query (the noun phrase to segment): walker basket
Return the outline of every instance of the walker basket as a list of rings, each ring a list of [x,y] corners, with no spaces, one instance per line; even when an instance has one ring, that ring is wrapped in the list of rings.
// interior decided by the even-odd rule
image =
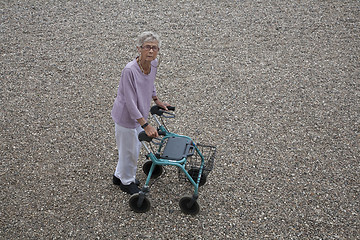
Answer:
[[[196,145],[204,159],[203,168],[203,170],[201,176],[205,178],[205,179],[213,168],[216,152],[216,147],[207,145],[199,144]],[[190,174],[193,179],[196,179],[198,175],[200,169],[202,165],[202,159],[200,155],[196,150],[193,155],[188,157],[187,160],[185,167],[186,171]],[[179,172],[179,179],[182,180],[188,180],[184,172],[179,169],[178,174]]]

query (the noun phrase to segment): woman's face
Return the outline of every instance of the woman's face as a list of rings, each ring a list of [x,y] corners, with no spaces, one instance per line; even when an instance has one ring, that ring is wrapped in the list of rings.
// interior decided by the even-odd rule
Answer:
[[[158,42],[156,41],[152,41],[154,42],[144,42],[144,44],[140,47],[138,47],[138,50],[141,56],[141,59],[143,59],[146,61],[152,61],[156,58],[159,51]]]

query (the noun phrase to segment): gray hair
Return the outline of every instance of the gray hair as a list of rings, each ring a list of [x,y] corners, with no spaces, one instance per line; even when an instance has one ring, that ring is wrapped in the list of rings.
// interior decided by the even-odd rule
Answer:
[[[136,40],[136,45],[137,47],[141,47],[145,42],[151,42],[156,41],[158,42],[158,46],[160,49],[161,43],[159,35],[153,32],[149,31],[145,32],[144,32],[139,35]]]

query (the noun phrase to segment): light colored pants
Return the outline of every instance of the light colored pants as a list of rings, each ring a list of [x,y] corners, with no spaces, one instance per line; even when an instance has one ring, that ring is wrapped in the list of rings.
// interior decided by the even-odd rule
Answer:
[[[140,126],[135,129],[131,129],[122,127],[115,123],[115,131],[116,143],[118,151],[118,161],[116,169],[114,175],[121,180],[122,184],[127,185],[133,182],[135,182],[135,178],[137,169],[137,163],[141,147],[141,143],[138,139],[138,134],[143,130]]]

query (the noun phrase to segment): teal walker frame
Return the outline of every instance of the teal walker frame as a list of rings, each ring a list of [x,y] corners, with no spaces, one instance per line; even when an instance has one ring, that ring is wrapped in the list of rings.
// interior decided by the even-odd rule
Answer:
[[[166,118],[174,118],[175,114],[168,111],[165,111],[157,106],[153,106],[150,111],[151,115],[157,124],[158,128],[159,138],[151,139],[143,130],[139,135],[139,140],[146,150],[148,161],[143,164],[143,171],[147,176],[146,181],[140,192],[132,195],[129,201],[129,205],[134,212],[143,213],[149,211],[151,204],[147,196],[150,190],[149,184],[151,180],[160,176],[163,171],[163,166],[173,166],[179,168],[179,177],[182,173],[184,178],[190,182],[194,188],[194,193],[190,196],[185,196],[180,199],[179,204],[181,211],[186,214],[195,215],[199,213],[200,207],[197,201],[199,194],[199,187],[205,184],[207,175],[212,169],[216,151],[215,147],[206,145],[196,144],[190,137],[173,133],[167,130],[164,122],[160,123],[159,119]],[[154,152],[151,144],[158,145],[157,152]],[[205,149],[208,154],[206,157],[201,150]],[[169,110],[175,110],[175,107],[168,107]]]

